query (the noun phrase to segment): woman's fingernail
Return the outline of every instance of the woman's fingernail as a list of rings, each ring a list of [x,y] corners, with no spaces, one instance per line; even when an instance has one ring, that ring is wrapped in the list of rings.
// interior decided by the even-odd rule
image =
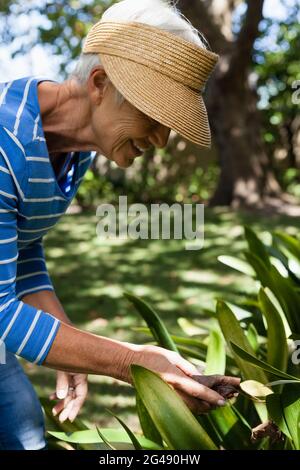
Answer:
[[[66,396],[66,390],[62,389],[61,389],[59,390],[58,390],[56,394],[59,400],[60,399],[64,399]]]
[[[224,400],[219,400],[217,403],[218,406],[222,407],[226,405],[226,401]]]
[[[57,411],[54,409],[52,409],[52,413],[54,417],[55,416],[57,415]]]

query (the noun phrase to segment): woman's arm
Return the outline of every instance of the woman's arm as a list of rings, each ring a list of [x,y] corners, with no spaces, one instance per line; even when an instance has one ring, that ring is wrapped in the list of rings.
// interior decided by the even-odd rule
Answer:
[[[42,290],[40,291],[28,294],[22,297],[22,301],[27,304],[31,305],[37,309],[41,309],[51,314],[63,322],[69,324],[73,324],[65,312],[63,307],[56,294],[54,291],[46,290]]]
[[[62,323],[46,359],[43,364],[54,369],[109,376],[132,384],[130,369],[131,364],[138,364],[156,372],[173,387],[183,399],[192,411],[196,413],[207,412],[213,407],[225,405],[225,400],[219,393],[195,381],[192,376],[200,374],[195,366],[176,353],[157,346],[147,345],[138,345],[119,341],[91,334]],[[222,385],[226,384],[238,387],[240,379],[220,376],[216,381],[215,386],[219,380]]]

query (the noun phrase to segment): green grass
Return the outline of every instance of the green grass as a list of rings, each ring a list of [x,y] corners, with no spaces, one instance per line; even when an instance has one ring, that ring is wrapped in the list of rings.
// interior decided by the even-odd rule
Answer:
[[[216,298],[221,297],[226,300],[234,301],[242,298],[244,294],[256,292],[255,282],[223,265],[216,260],[219,255],[239,255],[245,247],[242,224],[249,224],[261,236],[265,236],[268,230],[276,229],[284,230],[291,234],[299,233],[300,220],[283,216],[264,217],[253,214],[234,213],[223,210],[207,210],[205,214],[205,247],[198,251],[186,251],[182,241],[110,241],[97,238],[96,231],[97,219],[94,214],[65,216],[45,240],[48,267],[57,293],[68,315],[77,326],[86,330],[120,340],[142,343],[146,337],[132,331],[132,327],[144,324],[123,296],[123,291],[128,290],[150,302],[158,311],[172,333],[180,333],[177,318],[199,319],[208,317],[204,309],[214,309]],[[92,376],[90,380],[90,394],[81,416],[90,423],[106,426],[119,427],[118,423],[104,410],[109,407],[135,429],[139,429],[134,414],[135,403],[133,391],[131,387],[108,378]],[[55,373],[45,368],[25,364],[25,368],[39,394],[47,395],[54,390]]]

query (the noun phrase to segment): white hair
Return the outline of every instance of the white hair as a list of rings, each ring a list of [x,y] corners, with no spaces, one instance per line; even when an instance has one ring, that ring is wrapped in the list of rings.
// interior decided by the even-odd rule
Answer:
[[[141,22],[161,29],[178,36],[192,43],[201,47],[206,47],[205,40],[201,34],[192,25],[176,7],[176,1],[164,0],[123,0],[114,4],[104,12],[101,19],[107,21],[116,21]],[[102,64],[98,54],[94,53],[83,54],[82,52],[74,69],[70,76],[74,78],[82,85],[86,83],[93,69]],[[116,99],[118,103],[122,103],[124,99],[121,94],[117,91]]]

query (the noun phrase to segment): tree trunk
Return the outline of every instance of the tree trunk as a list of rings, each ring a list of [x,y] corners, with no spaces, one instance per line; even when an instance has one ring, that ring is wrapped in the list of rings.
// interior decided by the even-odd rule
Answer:
[[[211,201],[211,205],[225,205],[258,207],[263,205],[265,196],[274,196],[280,194],[280,187],[272,171],[270,162],[264,147],[261,131],[260,113],[257,107],[258,98],[255,87],[251,82],[250,78],[253,44],[259,33],[259,24],[262,18],[262,12],[264,0],[247,1],[247,10],[240,30],[236,37],[232,37],[231,28],[232,19],[235,8],[240,1],[236,0],[213,0],[209,2],[205,0],[180,0],[179,6],[197,29],[205,34],[214,52],[220,53],[220,61],[208,85],[206,100],[214,141],[218,151],[221,173],[216,191]]]
[[[271,163],[265,150],[261,132],[260,113],[257,108],[257,95],[255,90],[251,89],[247,81],[237,86],[239,80],[230,79],[226,77],[216,76],[211,85],[207,100],[209,115],[213,117],[211,124],[215,142],[220,160],[221,172],[218,184],[214,195],[211,200],[211,205],[231,205],[235,207],[259,207],[263,205],[265,197],[277,197],[280,193],[280,188],[270,168]]]

